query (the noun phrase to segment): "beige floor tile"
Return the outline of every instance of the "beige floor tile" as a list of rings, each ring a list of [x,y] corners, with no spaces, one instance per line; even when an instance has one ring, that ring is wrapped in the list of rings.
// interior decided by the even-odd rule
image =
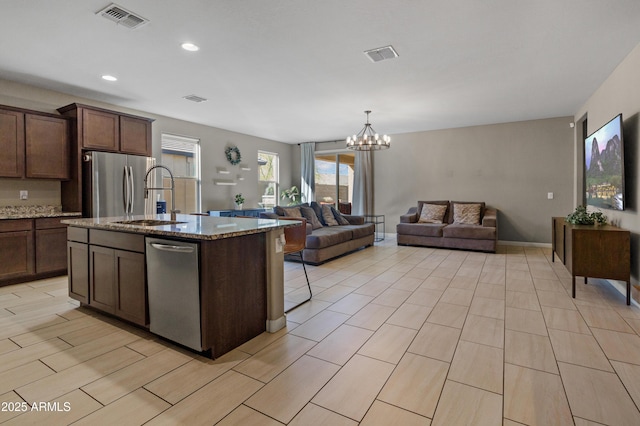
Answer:
[[[141,338],[125,346],[133,350],[146,356],[150,356],[155,354],[168,348],[174,348],[175,346],[168,342],[155,337],[153,335],[149,335],[149,336],[145,338]]]
[[[620,380],[616,374],[564,363],[559,363],[560,372],[572,413],[578,417],[605,424],[628,425],[637,425],[640,414]]]
[[[497,394],[462,384],[447,380],[432,423],[433,426],[440,425],[446,426],[455,425],[472,425],[476,426],[485,425],[502,425],[502,396]]]
[[[313,298],[320,300],[329,302],[333,303],[336,302],[355,290],[351,287],[345,286],[337,284],[317,294],[313,294]]]
[[[240,426],[249,425],[272,426],[281,426],[281,423],[255,410],[244,405],[239,405],[238,407],[216,424],[216,426]]]
[[[474,296],[469,312],[469,314],[488,317],[503,320],[505,313],[505,300],[491,299],[482,297]]]
[[[186,397],[228,371],[249,357],[249,355],[239,350],[233,350],[217,359],[213,360],[202,357],[197,357],[189,362],[170,372],[159,377],[150,383],[144,386],[149,391],[159,396],[170,403],[175,404]]]
[[[408,291],[412,292],[418,288],[423,282],[426,276],[419,277],[411,276],[410,277],[408,272],[407,274],[393,284],[390,288],[393,289]]]
[[[511,268],[507,264],[506,275],[506,284],[509,285],[509,281],[515,280],[526,281],[533,285],[533,280],[528,266],[525,268]]]
[[[310,340],[319,341],[323,339],[343,323],[351,317],[345,314],[325,310],[318,314],[290,332],[290,334],[296,335]]]
[[[633,364],[640,365],[640,359],[637,355],[640,354],[640,337],[634,334],[630,334],[621,332],[592,328],[593,334],[609,359]]]
[[[0,373],[31,362],[47,356],[51,354],[55,354],[68,349],[72,347],[71,346],[59,339],[55,338],[36,344],[32,345],[0,355]]]
[[[100,321],[93,318],[84,318],[60,323],[39,329],[37,333],[29,332],[12,337],[12,341],[23,347],[33,344],[48,340],[73,331],[79,330],[98,323]]]
[[[350,318],[345,324],[360,327],[375,331],[395,312],[395,308],[379,305],[369,304],[363,308]]]
[[[389,288],[381,294],[374,299],[371,303],[397,308],[402,305],[407,298],[412,294],[412,292],[404,290]]]
[[[573,423],[568,403],[563,390],[563,384],[558,375],[548,373],[509,364],[505,364],[505,378],[504,417],[528,425],[569,425]]]
[[[356,421],[311,403],[306,405],[296,417],[288,424],[291,426],[355,426],[359,424]]]
[[[427,289],[421,287],[413,292],[411,296],[405,300],[406,302],[423,306],[427,307],[431,307],[435,306],[442,295],[444,291]]]
[[[575,426],[601,426],[602,424],[600,423],[592,422],[588,420],[577,417],[574,416],[574,420]]]
[[[473,290],[460,289],[451,287],[447,288],[440,299],[440,302],[444,303],[460,305],[470,307],[474,294]]]
[[[67,322],[67,320],[57,315],[51,314],[32,317],[26,317],[15,315],[11,315],[10,317],[0,318],[0,339],[4,339],[28,332],[31,332],[57,324]]]
[[[431,424],[431,420],[413,413],[380,401],[375,401],[367,413],[360,425],[365,426],[386,426],[392,424],[396,424],[406,426],[428,426]]]
[[[268,382],[299,358],[306,352],[313,347],[316,343],[310,340],[291,335],[285,335],[250,358],[244,361],[233,369],[250,377],[263,382]]]
[[[525,309],[539,311],[541,310],[536,293],[513,291],[506,291],[506,306],[514,308]]]
[[[3,424],[4,425],[63,425],[70,424],[103,407],[102,405],[80,390],[75,390],[51,401],[52,405],[56,407],[56,411],[49,411],[45,410],[39,411],[29,411]],[[70,409],[65,411],[66,407]]]
[[[311,301],[302,305],[296,309],[287,314],[287,320],[297,323],[302,323],[306,321],[325,309],[329,306],[331,306],[331,303],[325,301],[312,299]]]
[[[358,354],[394,364],[398,363],[416,335],[417,330],[387,324],[383,324],[359,350]]]
[[[558,361],[574,364],[606,371],[614,372],[607,358],[594,337],[589,335],[558,330],[549,329],[549,336],[554,350],[555,356]]]
[[[477,277],[459,276],[455,276],[450,282],[449,286],[455,288],[465,289],[470,290],[475,290],[478,281]]]
[[[505,269],[502,268],[498,269],[489,269],[485,268],[480,274],[479,283],[496,284],[500,285],[504,287],[506,279]]]
[[[506,287],[503,279],[502,284],[494,284],[483,282],[479,282],[478,286],[476,287],[475,294],[476,297],[482,297],[492,299],[505,300],[505,293]]]
[[[322,341],[307,352],[307,354],[339,365],[344,365],[375,332],[361,328],[343,324],[330,334]]]
[[[624,318],[628,318],[640,320],[640,308],[633,305],[621,305],[619,306],[615,306],[614,309],[618,314]]]
[[[414,278],[418,279],[422,281],[428,278],[433,271],[433,269],[416,266],[411,270],[406,273],[404,277],[397,281],[394,286],[404,279],[410,278]]]
[[[393,284],[393,282],[379,280],[377,276],[376,278],[364,284],[355,290],[354,289],[354,293],[369,296],[376,297],[383,292]]]
[[[337,302],[333,304],[326,309],[333,311],[343,313],[348,315],[352,315],[356,313],[369,303],[375,297],[351,293]]]
[[[578,308],[588,326],[598,328],[635,334],[633,330],[616,311],[612,309],[588,306],[578,305]]]
[[[425,323],[416,336],[408,349],[409,352],[440,360],[447,362],[451,362],[457,345],[461,330],[457,328],[449,327],[436,324]]]
[[[626,318],[624,318],[627,323],[636,333],[636,334],[640,335],[640,319]]]
[[[548,291],[538,290],[537,294],[541,305],[551,307],[564,309],[575,310],[577,309],[571,297],[567,294],[561,294],[555,291]]]
[[[170,407],[170,404],[154,395],[143,389],[139,389],[122,398],[109,405],[104,407],[83,418],[75,424],[80,425],[112,424],[125,425],[134,425],[144,423]]]
[[[293,330],[297,325],[293,327],[289,325],[293,323],[287,319],[287,326],[284,328],[274,333],[264,332],[245,343],[241,345],[236,349],[251,355],[255,354],[263,349],[281,338],[289,332]]]
[[[303,356],[247,400],[244,404],[254,409],[284,423],[288,423],[335,374],[339,370],[340,366],[308,356]]]
[[[0,402],[5,408],[4,410],[0,410],[0,423],[4,423],[25,413],[24,412],[23,409],[25,401],[17,394],[13,391],[1,394],[0,394]],[[23,423],[19,422],[16,424],[25,424]]]
[[[19,388],[17,388],[17,392],[28,402],[35,402],[52,400],[133,363],[143,358],[143,356],[127,348],[122,347],[55,374],[48,376]]]
[[[106,335],[120,331],[116,326],[100,321],[97,323],[78,330],[62,334],[58,337],[62,340],[73,346],[79,346],[83,344],[89,343],[95,340],[96,336],[105,337]]]
[[[491,346],[502,348],[504,347],[504,338],[505,324],[503,320],[500,320],[491,318],[472,315],[469,315],[462,332],[460,339],[463,340]]]
[[[420,286],[420,288],[441,291],[445,291],[449,285],[451,278],[447,278],[432,276],[428,276],[423,282]]]
[[[534,276],[533,280],[536,291],[558,292],[565,296],[566,292],[560,281],[555,277],[555,274],[553,274],[553,278],[549,279],[541,278]],[[534,273],[532,270],[532,276]]]
[[[427,417],[432,418],[446,378],[449,367],[448,363],[417,355],[406,353],[378,396],[380,400]]]
[[[541,335],[547,335],[547,330],[543,316],[541,312],[523,309],[511,308],[506,308],[505,328],[507,329]]]
[[[312,400],[316,404],[357,421],[361,421],[366,412],[393,371],[394,365],[356,354],[329,382]]]
[[[555,374],[559,374],[556,359],[550,342],[549,337],[509,330],[505,330],[505,363],[508,363]]]
[[[8,339],[2,339],[4,340],[0,340],[0,355],[9,352],[19,349],[20,349],[20,346],[19,346],[12,341]]]
[[[465,322],[468,310],[466,306],[455,305],[444,303],[438,303],[433,309],[427,319],[427,322],[458,328],[462,328]]]
[[[521,279],[509,278],[507,277],[505,289],[508,291],[512,291],[532,293],[536,293],[536,290],[534,286],[531,278],[527,279]],[[507,270],[507,275],[509,272]]]
[[[570,310],[552,307],[542,306],[542,310],[546,324],[549,329],[555,329],[586,334],[591,334],[590,330],[579,311],[575,310]]]
[[[33,361],[0,373],[0,394],[3,394],[17,388],[38,380],[55,373],[54,371],[39,361]]]
[[[640,366],[616,361],[610,361],[620,379],[637,406],[640,406]]]
[[[144,385],[190,361],[192,358],[177,351],[170,349],[165,350],[153,355],[82,387],[82,390],[94,398],[103,405],[106,405]]]
[[[406,303],[403,303],[385,323],[415,329],[417,330],[421,328],[433,308]]]
[[[493,392],[502,394],[503,388],[503,349],[470,342],[460,341],[457,347],[451,367],[447,378],[451,380]],[[477,368],[480,364],[483,368]]]
[[[435,268],[431,274],[430,276],[435,277],[439,277],[449,279],[449,280],[455,277],[457,270],[456,268],[449,268],[439,266],[439,267]]]

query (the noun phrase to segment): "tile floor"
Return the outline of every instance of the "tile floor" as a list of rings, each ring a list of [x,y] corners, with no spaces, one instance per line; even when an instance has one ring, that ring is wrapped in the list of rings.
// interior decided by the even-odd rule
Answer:
[[[399,246],[392,239],[309,270],[315,298],[289,314],[287,328],[273,334],[263,334],[214,362],[187,352],[144,332],[81,307],[66,297],[66,277],[0,288],[0,424],[170,425],[179,424],[268,425],[487,425],[640,424],[640,309],[625,306],[624,298],[607,284],[595,281],[579,286],[577,299],[569,298],[570,277],[561,263],[551,263],[549,249],[502,246],[497,255]],[[306,285],[300,264],[286,263],[287,300],[301,298]]]

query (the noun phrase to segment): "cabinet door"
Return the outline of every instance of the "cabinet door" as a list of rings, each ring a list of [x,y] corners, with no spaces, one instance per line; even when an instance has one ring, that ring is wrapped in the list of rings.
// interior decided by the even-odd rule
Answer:
[[[0,177],[24,177],[24,157],[25,153],[24,142],[24,114],[19,112],[0,110]]]
[[[34,268],[33,231],[21,230],[20,231],[0,232],[0,280],[20,277],[33,274]]]
[[[27,114],[25,119],[26,151],[26,178],[35,178],[68,179],[70,170],[69,162],[70,150],[70,144],[68,134],[68,124],[65,119]]]
[[[151,123],[147,120],[134,118],[132,117],[120,116],[120,151],[124,153],[134,154],[147,156],[151,156],[152,152],[151,141]]]
[[[145,283],[145,259],[144,254],[119,250],[115,250],[116,298],[115,314],[120,317],[140,325],[145,325],[148,323],[147,316]]]
[[[88,109],[84,108],[82,111],[82,147],[88,149],[94,149],[106,151],[119,151],[119,118],[118,114]]]
[[[89,305],[89,253],[88,244],[69,241],[67,245],[68,273],[69,289],[69,296],[74,299]]]
[[[94,307],[110,313],[115,313],[115,280],[114,253],[113,249],[96,246],[89,246],[89,253],[90,291],[89,293],[90,305]]]
[[[66,249],[67,239],[67,233],[66,228],[57,228],[36,230],[35,246],[36,258],[36,274],[58,271],[64,271],[67,267]]]

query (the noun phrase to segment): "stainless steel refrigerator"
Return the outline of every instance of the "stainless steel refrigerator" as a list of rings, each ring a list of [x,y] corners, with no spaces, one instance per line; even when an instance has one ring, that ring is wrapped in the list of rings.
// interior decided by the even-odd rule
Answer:
[[[88,217],[120,217],[155,213],[155,204],[152,198],[144,200],[144,180],[147,170],[156,163],[154,158],[132,155],[92,151],[84,153],[83,160],[83,214]],[[150,174],[149,187],[155,184],[153,180],[155,173]]]

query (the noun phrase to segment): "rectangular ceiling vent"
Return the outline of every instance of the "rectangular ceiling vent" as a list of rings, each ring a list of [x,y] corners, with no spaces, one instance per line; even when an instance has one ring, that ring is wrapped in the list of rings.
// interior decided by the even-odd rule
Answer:
[[[207,99],[196,95],[188,95],[183,97],[184,99],[198,103],[204,102],[208,100]]]
[[[121,7],[115,4],[111,4],[111,5],[96,13],[118,24],[130,29],[136,29],[150,21]]]
[[[391,59],[395,58],[399,56],[393,47],[390,45],[388,46],[382,47],[374,49],[368,50],[364,52],[367,56],[372,62],[379,62],[384,60]]]

